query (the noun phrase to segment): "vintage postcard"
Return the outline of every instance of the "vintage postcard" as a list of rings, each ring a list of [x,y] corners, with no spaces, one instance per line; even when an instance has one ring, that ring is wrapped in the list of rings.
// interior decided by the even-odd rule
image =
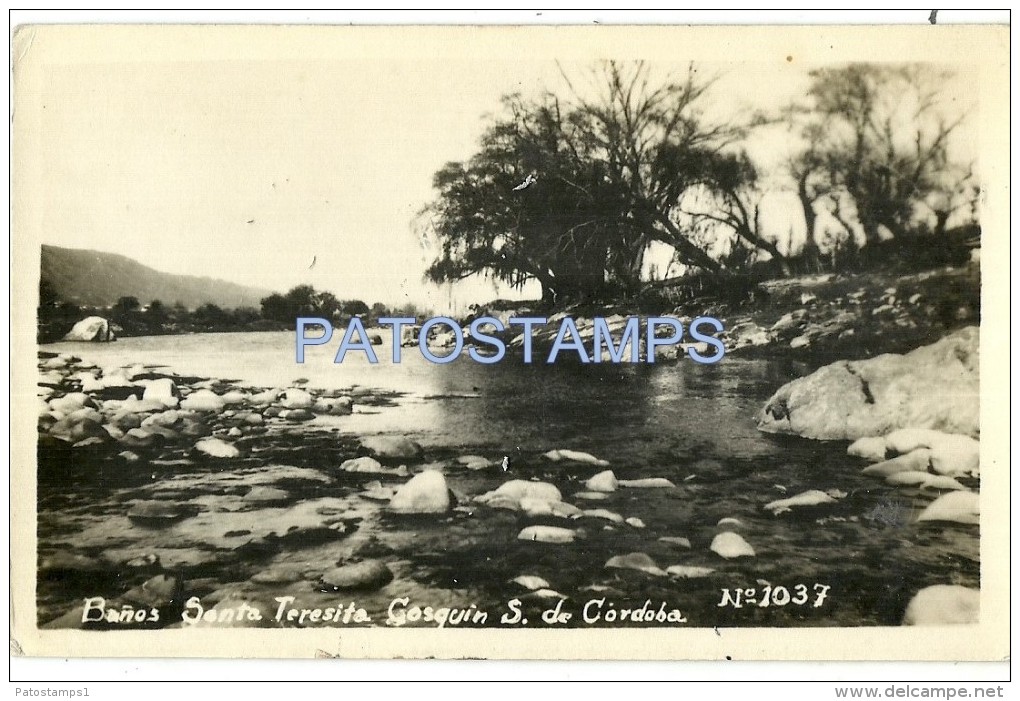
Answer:
[[[1009,656],[1008,256],[1009,252],[1008,27],[350,26],[25,25],[13,38],[12,344],[12,650],[30,656],[837,660],[1002,660]]]

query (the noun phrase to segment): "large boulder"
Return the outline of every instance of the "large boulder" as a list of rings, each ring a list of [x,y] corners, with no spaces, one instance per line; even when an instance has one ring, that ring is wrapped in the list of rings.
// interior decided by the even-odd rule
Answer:
[[[63,337],[63,341],[106,342],[115,341],[116,337],[112,329],[109,321],[102,317],[96,316],[90,316],[76,323],[71,330]]]
[[[428,470],[421,472],[399,488],[391,500],[388,508],[395,513],[410,514],[443,513],[449,510],[451,506],[450,493],[444,476],[441,472],[433,470]]]
[[[855,439],[871,436],[883,436],[899,428],[929,428],[944,432],[977,437],[979,433],[979,335],[977,327],[967,327],[951,334],[931,345],[922,347],[903,355],[888,354],[861,361],[841,361],[824,367],[810,375],[785,384],[772,396],[758,416],[758,428],[764,432],[793,434],[816,439]]]

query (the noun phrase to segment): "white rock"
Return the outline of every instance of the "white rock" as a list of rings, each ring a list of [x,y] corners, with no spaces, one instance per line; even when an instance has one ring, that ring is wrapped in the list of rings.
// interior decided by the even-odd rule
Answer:
[[[645,524],[640,518],[634,517],[630,517],[625,519],[625,523],[635,528],[646,528]]]
[[[200,411],[221,411],[225,405],[221,397],[210,390],[197,390],[186,397],[180,403],[180,407],[184,409]]]
[[[706,577],[716,571],[711,568],[695,566],[675,565],[667,568],[665,572],[669,575],[689,579]]]
[[[457,458],[456,462],[461,465],[470,470],[477,470],[484,469],[492,465],[492,461],[482,456],[474,455],[465,455]]]
[[[494,490],[480,496],[476,499],[483,503],[496,499],[509,499],[515,501],[519,504],[523,498],[532,498],[552,502],[562,501],[562,495],[556,486],[546,482],[534,482],[523,480],[511,480],[504,483]]]
[[[220,396],[226,405],[233,405],[243,403],[247,398],[246,394],[238,390],[231,390]]]
[[[586,489],[590,491],[601,492],[611,492],[616,491],[618,484],[617,478],[612,470],[607,470],[598,473],[587,480],[585,484]]]
[[[886,477],[901,472],[926,472],[929,466],[932,452],[926,448],[919,448],[908,453],[889,460],[871,465],[863,469],[862,473],[869,476]]]
[[[283,394],[279,402],[287,409],[307,409],[312,407],[314,402],[313,396],[304,390],[293,388],[289,388]]]
[[[917,520],[922,521],[946,521],[967,524],[978,524],[980,520],[979,494],[968,491],[954,491],[942,495],[926,507]]]
[[[771,512],[775,515],[790,511],[795,507],[814,506],[824,504],[834,503],[837,501],[825,492],[818,490],[808,490],[792,497],[784,499],[773,501],[765,505],[764,509]]]
[[[605,509],[592,509],[582,511],[580,515],[584,517],[597,518],[610,521],[614,523],[623,523],[624,519],[621,515]]]
[[[599,466],[608,466],[610,462],[598,458],[588,453],[566,449],[556,449],[544,453],[543,456],[552,461],[557,462],[565,460],[575,462],[598,465]]]
[[[902,623],[906,625],[922,625],[935,626],[955,624],[975,624],[979,622],[980,602],[980,592],[974,589],[957,585],[934,585],[925,588],[916,593],[907,606]]]
[[[887,447],[896,454],[905,454],[920,448],[929,448],[939,440],[941,436],[947,435],[935,430],[924,428],[902,428],[889,433],[885,438]]]
[[[885,437],[864,437],[856,440],[847,448],[847,454],[851,456],[860,457],[872,462],[880,462],[886,460],[887,444]]]
[[[49,406],[52,411],[60,412],[63,414],[69,414],[86,406],[95,406],[93,400],[84,393],[70,393],[62,397],[56,398],[49,401]]]
[[[518,535],[518,539],[528,541],[550,543],[571,543],[576,539],[577,533],[573,530],[559,527],[539,525],[533,525],[522,529]]]
[[[538,576],[532,575],[521,575],[510,581],[532,591],[547,588],[551,588],[551,585],[544,579]]]
[[[953,476],[978,476],[980,472],[980,442],[968,436],[957,434],[943,434],[931,448],[931,466],[936,473]]]
[[[677,486],[666,478],[641,478],[643,479],[618,480],[619,486],[629,488],[671,488]]]
[[[920,486],[921,489],[926,489],[943,491],[950,490],[966,490],[965,486],[952,477],[947,475],[930,475]]]
[[[605,567],[609,568],[630,569],[641,571],[656,576],[666,576],[666,572],[660,568],[650,556],[642,552],[634,552],[624,555],[614,556],[606,562]]]
[[[405,459],[419,457],[422,452],[421,446],[415,442],[400,436],[371,436],[361,440],[362,446],[370,450],[380,457],[389,458],[401,458]]]
[[[250,405],[257,406],[267,406],[275,402],[281,392],[278,390],[268,390],[248,396],[247,400]]]
[[[728,531],[715,535],[709,549],[724,558],[729,559],[755,556],[755,551],[745,539],[738,534]]]
[[[903,355],[884,354],[865,360],[836,362],[781,387],[769,400],[758,416],[758,429],[768,432],[796,434],[807,438],[853,440],[866,436],[888,435],[900,428],[916,427],[977,436],[980,424],[979,359],[979,335],[977,325],[953,332],[932,345],[922,347]]]
[[[195,448],[198,451],[212,457],[223,458],[235,458],[239,456],[240,452],[236,447],[222,440],[215,438],[204,438],[196,443]]]
[[[142,401],[157,401],[168,407],[176,407],[179,402],[179,392],[173,380],[168,378],[163,378],[148,382],[146,387],[142,396]]]
[[[104,318],[96,316],[90,316],[76,323],[68,334],[64,336],[63,341],[107,342],[116,340],[116,337],[110,326],[110,323]]]
[[[409,514],[420,513],[442,513],[448,511],[451,505],[449,491],[444,475],[437,470],[427,470],[410,479],[407,483],[400,487],[389,504],[389,509],[397,513]]]

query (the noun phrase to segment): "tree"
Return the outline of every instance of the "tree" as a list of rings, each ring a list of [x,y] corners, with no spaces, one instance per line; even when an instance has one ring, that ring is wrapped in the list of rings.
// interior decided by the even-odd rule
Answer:
[[[689,188],[714,183],[722,150],[742,133],[736,126],[705,124],[697,108],[711,82],[701,80],[692,66],[684,77],[653,81],[649,67],[642,62],[624,65],[609,62],[592,72],[595,96],[582,95],[565,75],[569,93],[564,99],[550,93],[529,101],[515,95],[504,98],[504,116],[493,121],[483,136],[478,153],[466,162],[448,164],[435,174],[434,185],[440,195],[420,213],[423,226],[441,242],[441,252],[427,272],[434,282],[453,281],[481,273],[518,288],[529,280],[539,281],[546,301],[561,297],[575,301],[638,288],[645,251],[654,240],[671,245],[683,263],[717,272],[722,268],[677,222],[677,202]]]
[[[844,190],[853,202],[867,242],[879,241],[882,228],[894,237],[902,237],[912,231],[919,211],[945,193],[947,186],[945,174],[954,168],[949,156],[949,140],[962,122],[964,114],[949,117],[939,98],[942,86],[951,74],[920,65],[884,66],[876,64],[851,64],[845,67],[819,69],[811,72],[812,84],[809,91],[810,109],[815,116],[810,128],[826,136],[817,153],[828,165],[834,185]],[[956,192],[960,184],[950,182],[947,189]]]
[[[282,295],[278,293],[273,293],[260,301],[261,308],[263,317],[270,320],[286,323],[294,323],[296,316],[292,314],[291,308],[286,298]]]

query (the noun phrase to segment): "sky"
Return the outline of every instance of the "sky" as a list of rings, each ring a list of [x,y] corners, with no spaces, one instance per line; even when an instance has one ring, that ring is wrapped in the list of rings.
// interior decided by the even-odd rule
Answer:
[[[408,302],[451,312],[510,292],[480,279],[440,287],[424,282],[422,274],[437,252],[415,233],[415,214],[434,197],[430,179],[446,162],[466,159],[474,152],[488,115],[499,112],[501,95],[564,86],[551,50],[510,54],[513,36],[493,53],[431,42],[373,53],[370,40],[337,48],[344,35],[297,37],[230,35],[220,48],[216,37],[188,34],[165,39],[135,32],[126,38],[116,34],[78,37],[78,51],[66,46],[67,37],[41,35],[25,52],[46,57],[24,86],[30,116],[22,134],[22,152],[31,160],[29,179],[45,185],[45,196],[37,195],[40,238],[44,244],[117,252],[162,271],[207,276],[280,291],[306,282],[343,298],[398,305]],[[811,64],[784,60],[726,63],[716,60],[705,69],[721,76],[706,107],[719,115],[741,113],[750,106],[772,109],[803,93]],[[673,60],[656,62],[656,69],[684,69],[687,59],[681,50]],[[561,63],[570,71],[582,70],[581,52],[569,51]],[[762,142],[756,148],[766,160],[786,143]]]

